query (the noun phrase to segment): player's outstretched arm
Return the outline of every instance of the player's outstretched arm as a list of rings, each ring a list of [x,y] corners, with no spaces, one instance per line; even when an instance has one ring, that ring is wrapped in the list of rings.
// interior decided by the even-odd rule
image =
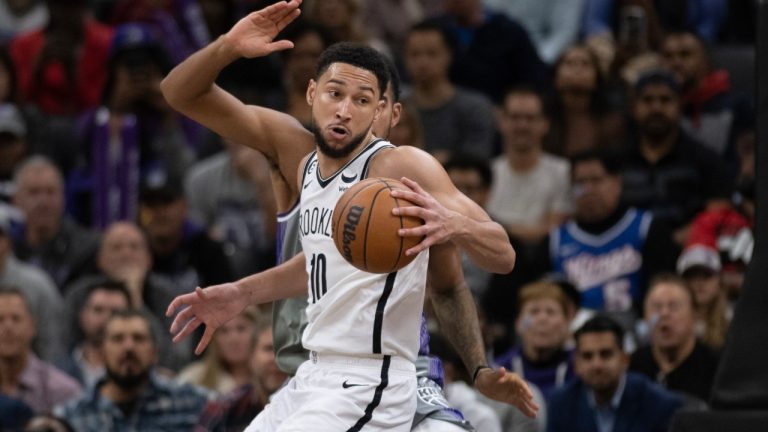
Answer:
[[[299,15],[300,0],[292,0],[288,2],[281,1],[246,16],[237,23],[226,33],[176,66],[162,82],[161,89],[165,98],[173,108],[212,130],[231,142],[250,146],[260,151],[279,166],[285,177],[292,180],[300,159],[313,148],[312,135],[304,129],[298,121],[289,115],[265,108],[245,104],[216,85],[215,80],[223,68],[241,57],[251,58],[265,56],[273,52],[293,48],[293,43],[287,40],[273,41],[278,33]]]
[[[470,375],[476,375],[475,386],[481,393],[490,398],[514,405],[528,417],[535,417],[538,408],[533,400],[533,395],[524,380],[517,374],[508,372],[503,369],[494,370],[487,366],[487,362],[474,301],[463,277],[459,255],[456,246],[446,243],[431,248],[428,275],[429,296],[442,333],[460,355]]]
[[[206,326],[204,334],[195,350],[198,355],[203,351],[210,341],[216,329],[243,311],[249,305],[256,305],[280,299],[307,295],[307,282],[304,253],[298,255],[280,265],[234,282],[211,286],[204,289],[198,288],[193,292],[176,297],[167,308],[166,315],[171,316],[180,310],[171,325],[170,331],[174,336],[173,341],[178,342],[190,334],[202,324]]]
[[[388,177],[403,181],[412,191],[393,191],[393,196],[411,201],[416,205],[392,210],[396,214],[404,214],[418,217],[425,221],[425,225],[415,228],[401,230],[401,235],[406,236],[424,237],[421,243],[405,252],[409,255],[418,253],[434,245],[450,241],[467,253],[472,262],[487,271],[505,274],[513,270],[516,254],[503,227],[490,219],[489,215],[478,205],[459,191],[453,184],[440,163],[429,154],[416,148],[404,146],[384,152],[375,158],[371,166],[370,177]]]

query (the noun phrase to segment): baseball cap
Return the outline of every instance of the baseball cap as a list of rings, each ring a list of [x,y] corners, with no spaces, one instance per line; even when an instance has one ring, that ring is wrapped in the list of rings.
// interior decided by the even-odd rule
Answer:
[[[19,110],[14,104],[6,103],[2,103],[0,106],[0,133],[4,132],[9,133],[17,137],[23,137],[27,135],[27,130],[25,122]]]
[[[133,22],[120,25],[116,28],[110,45],[109,52],[110,58],[114,61],[119,60],[125,63],[132,64],[143,64],[148,62],[152,62],[160,66],[162,70],[166,71],[170,69],[170,61],[167,53],[159,40],[148,25],[141,23]]]
[[[722,267],[720,257],[717,250],[709,246],[700,244],[696,244],[686,248],[680,256],[677,263],[677,268],[678,274],[683,275],[687,272],[695,268],[702,268],[710,271],[714,273],[719,273]]]
[[[140,193],[140,202],[149,206],[165,205],[176,201],[184,196],[184,191],[180,181],[168,178],[164,176],[150,176],[142,182]]]

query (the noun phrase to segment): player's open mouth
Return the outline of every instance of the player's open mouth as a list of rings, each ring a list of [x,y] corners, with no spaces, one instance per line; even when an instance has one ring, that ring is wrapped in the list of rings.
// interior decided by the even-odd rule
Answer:
[[[331,137],[335,140],[342,140],[348,136],[349,132],[347,129],[341,126],[333,126],[329,128],[329,130]]]

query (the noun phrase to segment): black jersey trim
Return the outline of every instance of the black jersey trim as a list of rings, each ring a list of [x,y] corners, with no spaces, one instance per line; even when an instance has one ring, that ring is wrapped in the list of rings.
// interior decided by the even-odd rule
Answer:
[[[377,305],[374,322],[373,335],[373,345],[372,349],[374,354],[382,354],[381,340],[385,307],[393,288],[397,273],[398,272],[392,272],[387,275],[384,288]]]
[[[361,176],[360,180],[364,180],[364,179],[368,178],[368,174],[369,166],[370,163],[374,157],[376,155],[382,150],[390,148],[394,148],[395,146],[390,144],[389,146],[383,146],[375,150],[369,157],[366,161],[363,167]]]
[[[320,174],[320,170],[318,168],[316,171],[316,177],[321,187],[324,188],[329,184],[341,173],[349,166],[362,156],[375,145],[380,142],[385,141],[377,137],[368,144],[356,155],[346,163],[332,175],[326,179],[323,179]]]
[[[381,381],[375,390],[373,399],[366,408],[363,416],[357,421],[355,425],[348,429],[347,432],[359,432],[372,418],[373,412],[380,403],[382,398],[383,392],[388,385],[388,371],[391,360],[391,356],[387,355],[383,359],[381,373]]]

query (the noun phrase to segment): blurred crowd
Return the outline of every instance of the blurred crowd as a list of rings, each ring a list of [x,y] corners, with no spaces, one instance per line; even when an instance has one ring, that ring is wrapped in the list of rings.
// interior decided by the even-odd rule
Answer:
[[[396,145],[420,146],[442,162],[456,186],[505,227],[518,254],[515,270],[505,275],[486,274],[465,260],[464,273],[477,303],[489,362],[520,373],[534,386],[544,408],[537,421],[527,422],[476,392],[459,359],[433,327],[434,350],[446,363],[446,395],[480,431],[565,431],[597,417],[600,431],[623,431],[628,417],[646,420],[642,430],[661,430],[676,409],[704,409],[753,246],[755,121],[754,60],[757,0],[304,0],[302,16],[279,37],[294,41],[295,48],[263,58],[238,60],[222,72],[218,84],[242,100],[289,113],[309,128],[312,116],[304,94],[322,50],[338,40],[370,44],[394,62],[402,78],[401,120],[386,137]],[[192,354],[196,339],[171,344],[165,310],[174,296],[238,278],[274,266],[276,224],[268,161],[259,153],[226,141],[168,107],[158,85],[173,66],[224,33],[241,18],[275,0],[7,0],[0,3],[0,430],[104,430],[106,418],[115,430],[242,430],[286,379],[273,360],[269,305],[248,310],[222,327],[201,359]]]

